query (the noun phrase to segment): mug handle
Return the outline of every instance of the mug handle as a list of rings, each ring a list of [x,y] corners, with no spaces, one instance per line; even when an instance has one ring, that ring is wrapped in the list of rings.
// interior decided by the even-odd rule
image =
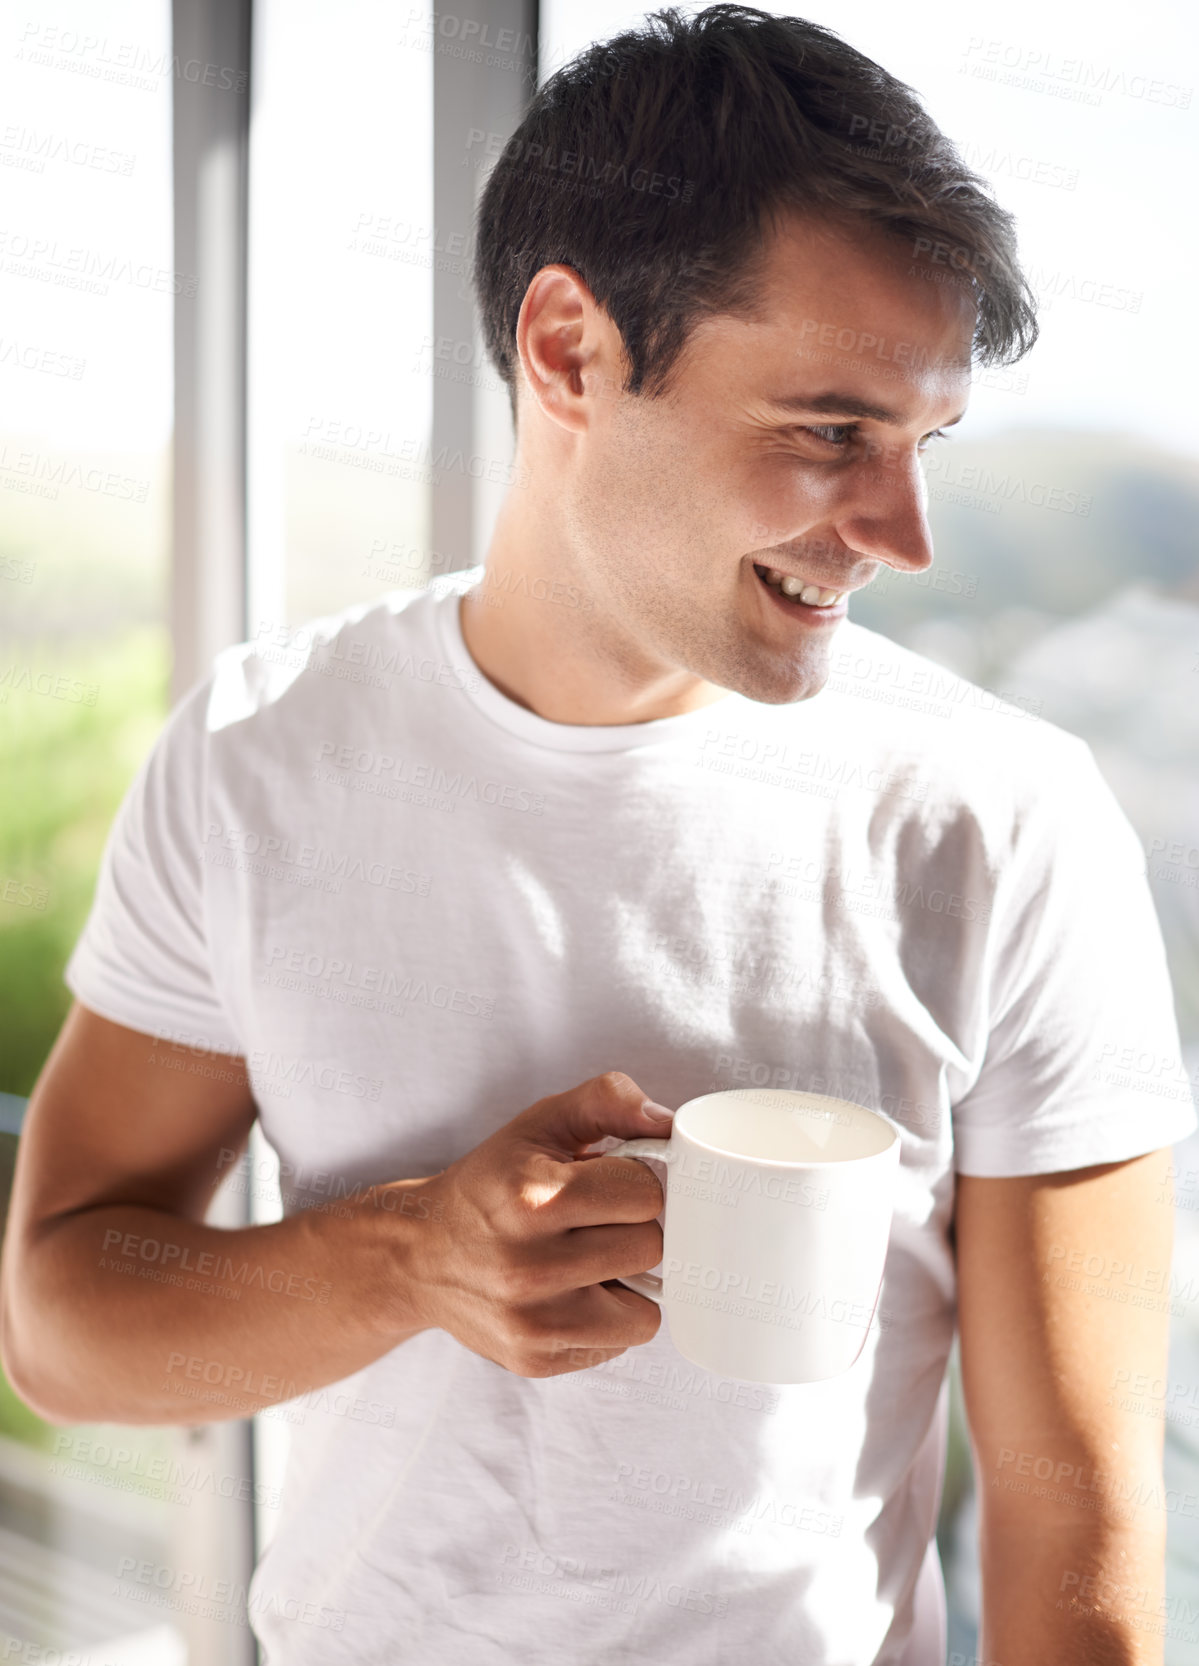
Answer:
[[[668,1139],[648,1138],[635,1138],[623,1142],[607,1151],[603,1155],[648,1159],[669,1163],[676,1153]],[[663,1285],[660,1277],[649,1273],[637,1273],[629,1275],[618,1275],[618,1281],[661,1306],[663,1298]]]

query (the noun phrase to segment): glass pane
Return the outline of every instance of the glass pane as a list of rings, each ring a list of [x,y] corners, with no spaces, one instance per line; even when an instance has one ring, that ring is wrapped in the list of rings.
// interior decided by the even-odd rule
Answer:
[[[291,624],[401,586],[422,585],[428,570],[432,284],[437,254],[432,228],[432,68],[430,18],[420,5],[397,8],[383,0],[345,0],[333,17],[320,0],[267,0],[256,8],[250,203],[250,452],[251,608],[254,623]]]
[[[1023,263],[1040,303],[1042,339],[1023,363],[977,374],[966,421],[927,461],[936,564],[914,578],[889,571],[851,599],[851,616],[946,667],[943,699],[952,701],[964,677],[1085,738],[1141,839],[1170,961],[1183,1046],[1181,1060],[1154,1061],[1164,1092],[1183,1099],[1199,1082],[1199,562],[1193,531],[1199,513],[1199,418],[1180,359],[1194,356],[1188,327],[1199,224],[1179,207],[1179,181],[1192,179],[1199,159],[1193,108],[1199,13],[1172,0],[1145,0],[1130,35],[1126,15],[1018,0],[1000,9],[976,0],[928,0],[913,31],[910,15],[883,0],[806,0],[802,7],[763,1],[762,10],[796,14],[832,29],[914,88],[939,124],[1017,217]],[[1168,1524],[1166,1665],[1198,1663],[1199,1543],[1187,1511],[1199,1482],[1199,1136],[1175,1151],[1176,1236],[1170,1374],[1133,1408],[1164,1421]],[[976,1657],[978,1600],[974,1490],[956,1369],[952,1369],[950,1442],[939,1536],[949,1599],[951,1660]],[[542,79],[591,42],[640,22],[646,8],[616,0],[543,0]]]
[[[0,1095],[27,1095],[70,1002],[60,974],[89,905],[103,841],[118,802],[166,712],[169,645],[164,622],[168,557],[173,293],[170,154],[172,81],[168,6],[164,0],[109,0],[101,22],[82,0],[67,0],[44,17],[10,13],[0,68],[5,205],[0,247],[0,754]],[[171,1518],[182,1504],[173,1430],[47,1426],[0,1380],[0,1654],[18,1660],[94,1659],[115,1666],[184,1666],[185,1645],[169,1611],[121,1576],[138,1565],[170,1565]],[[0,1134],[0,1213],[6,1214],[17,1139]],[[21,1103],[16,1097],[2,1100],[9,1125]]]
[[[10,20],[0,82],[6,124],[0,136],[6,199],[0,246],[0,483],[4,491],[0,530],[0,836],[0,1090],[27,1093],[69,1002],[60,971],[89,904],[98,856],[116,804],[165,712],[168,644],[165,631],[172,353],[169,10],[163,0],[123,0],[106,9],[103,29],[82,3],[55,8],[53,24]]]

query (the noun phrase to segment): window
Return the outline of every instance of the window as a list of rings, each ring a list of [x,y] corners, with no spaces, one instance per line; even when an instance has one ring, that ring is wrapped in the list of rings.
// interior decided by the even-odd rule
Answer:
[[[437,255],[433,208],[431,11],[364,0],[338,5],[335,27],[320,0],[268,0],[256,8],[250,170],[249,382],[249,535],[252,630],[301,621],[401,586],[422,586],[429,572],[433,280]]]
[[[0,776],[0,1075],[2,1202],[6,1210],[20,1111],[70,1001],[60,972],[87,911],[103,841],[121,796],[166,713],[170,650],[167,627],[173,297],[191,276],[175,271],[172,248],[170,11],[161,0],[111,0],[101,21],[80,0],[67,0],[47,14],[11,13],[4,29],[0,150],[6,198],[0,242]],[[195,1499],[173,1430],[100,1427],[49,1428],[27,1410],[0,1379],[0,1639],[5,1653],[29,1647],[28,1658],[69,1658],[69,1650],[118,1665],[183,1666],[185,1642],[168,1609],[147,1604],[136,1565],[171,1566],[173,1524]]]

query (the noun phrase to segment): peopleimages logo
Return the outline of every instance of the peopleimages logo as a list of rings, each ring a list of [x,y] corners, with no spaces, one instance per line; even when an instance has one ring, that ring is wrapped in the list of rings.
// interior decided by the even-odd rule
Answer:
[[[747,1493],[737,1486],[718,1483],[709,1476],[697,1477],[675,1472],[661,1471],[623,1461],[617,1464],[615,1501],[643,1505],[642,1500],[668,1501],[677,1508],[660,1512],[704,1521],[706,1514],[691,1515],[695,1509],[717,1516],[713,1524],[737,1522],[741,1531],[750,1531],[755,1524],[791,1527],[801,1531],[840,1537],[845,1517],[817,1506],[757,1492]]]
[[[673,1171],[672,1186],[678,1191],[680,1181],[691,1181],[712,1189],[716,1195],[730,1194],[735,1205],[741,1197],[755,1196],[822,1210],[827,1207],[829,1193],[827,1187],[819,1185],[810,1177],[763,1173],[758,1168],[745,1168],[736,1160],[726,1160],[718,1155],[693,1154],[684,1149]]]
[[[256,1288],[322,1304],[328,1303],[333,1284],[283,1268],[271,1268],[221,1255],[214,1251],[193,1251],[192,1246],[124,1232],[117,1228],[108,1228],[105,1233],[99,1265],[108,1270],[123,1271],[122,1262],[141,1263],[159,1269],[171,1269],[164,1281],[176,1284],[182,1283],[178,1273],[188,1273],[244,1288]],[[240,1288],[231,1293],[233,1299],[240,1299]]]
[[[354,784],[361,780],[377,781],[398,787],[404,785],[452,799],[540,815],[544,813],[544,795],[522,786],[451,769],[429,762],[381,752],[325,739],[319,746],[317,755],[318,765],[327,765],[327,777],[333,784]]]
[[[495,997],[493,992],[464,990],[430,981],[410,971],[403,972],[347,958],[273,944],[267,952],[267,970],[258,980],[278,987],[372,1008],[389,998],[489,1020],[494,1013]]]
[[[117,1564],[118,1590],[124,1597],[145,1601],[153,1599],[154,1605],[182,1610],[225,1622],[245,1624],[246,1615],[276,1613],[293,1622],[340,1631],[344,1625],[346,1611],[281,1592],[250,1591],[249,1587],[229,1579],[211,1580],[206,1573],[140,1560],[133,1556],[122,1556]]]
[[[321,845],[299,841],[283,835],[211,822],[206,825],[204,839],[206,860],[232,868],[247,863],[246,870],[301,883],[322,879],[336,889],[347,879],[428,897],[432,882],[430,876],[378,860],[367,862],[361,857],[331,850]]]
[[[956,487],[968,491],[979,491],[983,496],[1086,517],[1090,515],[1093,499],[1092,494],[1054,484],[1026,480],[1019,476],[995,472],[982,464],[964,465],[944,455],[930,454],[926,465],[930,486]]]
[[[962,54],[975,63],[959,65],[959,71],[989,72],[989,77],[1008,84],[1072,95],[1089,104],[1098,104],[1106,93],[1113,92],[1133,99],[1186,110],[1190,105],[1195,89],[1131,70],[1129,64],[1108,65],[1081,57],[1065,57],[1044,47],[972,34]]]
[[[100,686],[65,674],[34,670],[28,666],[14,665],[6,666],[0,673],[0,703],[6,703],[11,693],[31,693],[72,703],[95,706]]]
[[[589,1562],[585,1559],[553,1555],[536,1545],[522,1547],[509,1542],[503,1552],[504,1569],[496,1577],[502,1583],[576,1601],[589,1594],[584,1587],[625,1600],[615,1603],[622,1611],[635,1612],[637,1604],[654,1601],[700,1614],[724,1615],[729,1599],[671,1579],[640,1566],[635,1573]]]
[[[282,1085],[288,1093],[293,1086],[311,1085],[324,1090],[377,1101],[382,1093],[383,1081],[350,1070],[278,1054],[268,1049],[259,1048],[249,1052],[247,1066],[257,1088],[272,1092]]]
[[[866,1303],[851,1301],[819,1291],[802,1290],[790,1284],[734,1270],[669,1256],[663,1263],[663,1275],[672,1292],[670,1300],[689,1305],[712,1305],[719,1309],[772,1324],[804,1329],[804,1320],[814,1319],[868,1330],[877,1315],[879,1329],[889,1328],[891,1315]],[[692,1290],[726,1299],[709,1304],[693,1300]]]

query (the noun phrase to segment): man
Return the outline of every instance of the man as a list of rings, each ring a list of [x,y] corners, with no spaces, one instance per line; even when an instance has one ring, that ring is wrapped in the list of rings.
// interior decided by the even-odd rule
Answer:
[[[934,1542],[955,1308],[983,1503],[984,1656],[1011,1666],[1155,1660],[1163,1533],[1159,1425],[1115,1403],[1116,1371],[1163,1371],[1170,1236],[1166,1148],[1195,1125],[1189,1102],[1163,1094],[1153,1065],[1178,1051],[1162,947],[1135,840],[1083,744],[846,620],[846,597],[887,567],[915,573],[931,563],[919,452],[965,411],[971,362],[1019,357],[1035,333],[1008,222],[904,88],[825,30],[723,5],[687,21],[672,11],[585,54],[543,88],[489,180],[479,214],[477,280],[489,348],[513,391],[518,463],[485,566],[316,624],[298,645],[230,649],[174,714],[123,807],[68,980],[78,1000],[32,1099],[6,1258],[3,1348],[16,1387],[45,1417],[155,1423],[215,1419],[315,1391],[294,1431],[281,1523],[249,1596],[271,1666],[333,1663],[929,1663],[943,1658],[943,1600]],[[848,1097],[892,1116],[903,1145],[880,1305],[852,1370],[825,1383],[773,1388],[711,1376],[678,1356],[653,1304],[616,1281],[659,1261],[661,1193],[638,1162],[603,1155],[605,1140],[669,1133],[670,1110],[705,1090],[760,1083]],[[236,1232],[205,1226],[204,1209],[258,1116],[283,1165],[285,1219]]]

